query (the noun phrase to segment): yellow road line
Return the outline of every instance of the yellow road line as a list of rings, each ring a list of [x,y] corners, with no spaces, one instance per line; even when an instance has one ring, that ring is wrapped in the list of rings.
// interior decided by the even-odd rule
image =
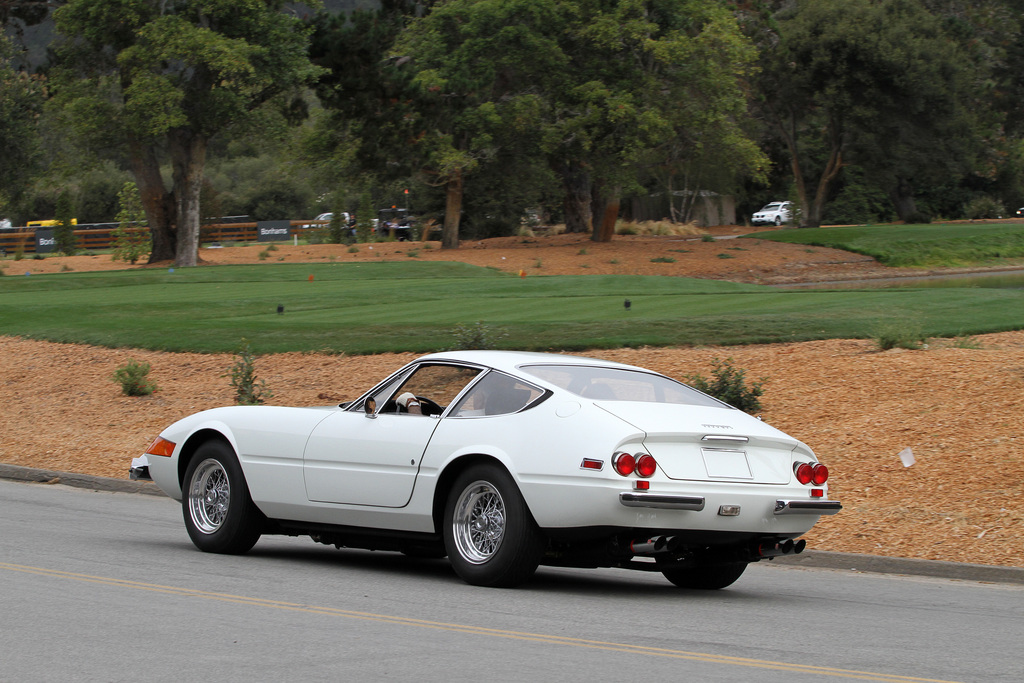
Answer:
[[[427,628],[477,635],[619,652],[792,672],[851,679],[896,683],[955,683],[950,681],[782,662],[601,641],[553,635],[522,632],[356,611],[162,585],[0,562],[0,569],[62,579],[189,597],[194,597],[237,604],[372,621],[380,623]]]

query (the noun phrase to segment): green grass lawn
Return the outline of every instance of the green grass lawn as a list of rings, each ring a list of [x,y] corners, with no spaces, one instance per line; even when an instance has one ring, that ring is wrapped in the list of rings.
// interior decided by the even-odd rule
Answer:
[[[1024,224],[935,224],[923,225],[860,226],[785,230],[755,233],[745,236],[761,239],[842,249],[871,256],[886,265],[901,267],[944,267],[978,265],[987,265],[1005,259],[1024,259]]]
[[[523,279],[494,270],[455,263],[397,263],[291,265],[280,264],[21,276],[0,277],[0,334],[117,347],[135,347],[176,351],[233,352],[246,337],[255,352],[316,351],[355,353],[439,350],[455,344],[455,326],[481,322],[507,348],[542,350],[654,345],[740,344],[874,336],[876,330],[896,324],[915,328],[928,336],[957,336],[1024,327],[1024,291],[987,289],[787,290],[726,282],[655,276],[535,276]]]

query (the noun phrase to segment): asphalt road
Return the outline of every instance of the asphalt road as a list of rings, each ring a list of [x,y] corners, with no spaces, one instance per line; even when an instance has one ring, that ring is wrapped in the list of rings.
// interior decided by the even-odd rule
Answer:
[[[476,589],[458,581],[445,561],[412,560],[397,554],[334,550],[305,539],[265,538],[245,557],[206,555],[194,549],[183,528],[178,504],[164,497],[0,481],[0,681],[258,681],[317,680],[516,681],[692,680],[707,681],[1021,681],[1024,677],[1020,647],[1024,639],[1024,586],[756,563],[732,588],[716,592],[680,591],[656,574],[611,570],[541,569],[533,582],[517,590]]]

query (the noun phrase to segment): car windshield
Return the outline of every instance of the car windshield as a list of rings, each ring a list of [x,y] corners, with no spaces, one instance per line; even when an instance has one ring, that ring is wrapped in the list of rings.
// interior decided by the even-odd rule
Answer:
[[[525,372],[549,383],[582,397],[597,400],[653,402],[714,407],[728,407],[727,405],[684,384],[660,375],[640,371],[580,365],[530,365],[520,368]]]
[[[762,210],[763,211],[777,210],[777,209],[781,208],[781,204],[777,203],[773,203],[765,206]]]

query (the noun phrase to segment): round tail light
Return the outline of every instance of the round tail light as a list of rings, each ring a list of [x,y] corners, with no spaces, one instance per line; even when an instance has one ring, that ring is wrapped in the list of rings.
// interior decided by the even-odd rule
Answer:
[[[645,453],[643,454],[639,454],[636,460],[636,471],[639,477],[650,478],[655,472],[657,468],[657,464],[655,460],[651,455]]]
[[[630,453],[616,453],[612,459],[612,465],[616,472],[622,476],[628,476],[634,472],[636,468],[636,460]]]
[[[819,462],[812,467],[811,480],[814,485],[822,485],[827,481],[829,474],[828,468]]]
[[[813,473],[813,467],[808,463],[799,463],[794,465],[794,471],[798,482],[802,484],[808,484],[812,481]]]

